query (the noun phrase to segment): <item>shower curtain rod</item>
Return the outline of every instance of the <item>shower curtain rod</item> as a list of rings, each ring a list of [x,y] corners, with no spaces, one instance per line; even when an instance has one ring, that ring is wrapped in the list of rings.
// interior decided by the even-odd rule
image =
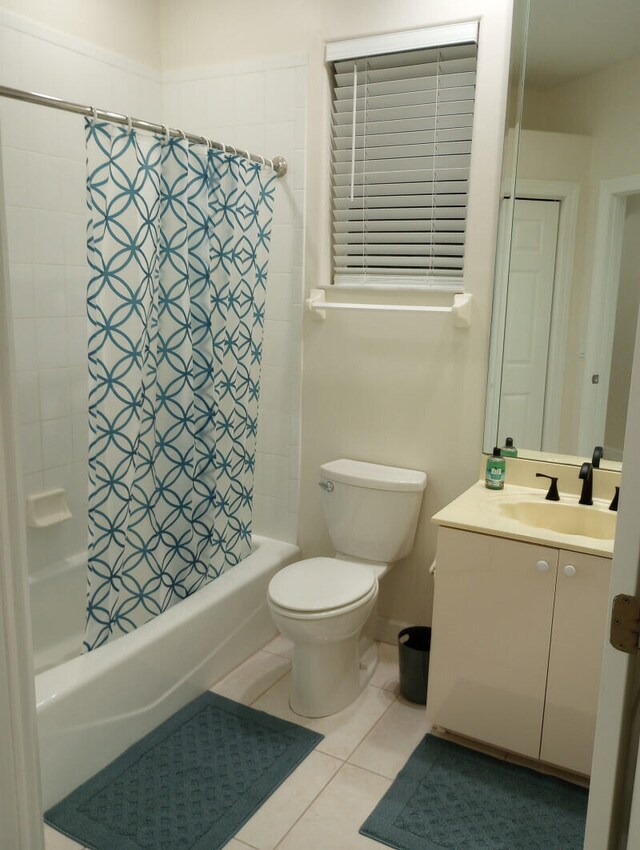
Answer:
[[[130,117],[125,115],[71,102],[55,97],[0,85],[0,97],[4,97],[82,115],[103,119],[114,123],[121,124],[156,133],[165,133],[171,136],[184,138],[195,143],[200,143],[227,153],[233,153],[251,161],[270,166],[278,177],[283,177],[287,171],[287,160],[281,156],[267,158],[236,147],[228,144],[211,140],[202,135],[194,134],[171,128],[164,125]]]

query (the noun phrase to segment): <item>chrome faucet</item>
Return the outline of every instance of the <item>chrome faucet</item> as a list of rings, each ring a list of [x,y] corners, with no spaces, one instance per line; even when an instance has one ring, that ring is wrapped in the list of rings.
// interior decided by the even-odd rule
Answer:
[[[592,493],[593,483],[593,464],[585,461],[580,468],[579,477],[583,482],[581,495],[579,500],[579,504],[588,506],[593,505]]]

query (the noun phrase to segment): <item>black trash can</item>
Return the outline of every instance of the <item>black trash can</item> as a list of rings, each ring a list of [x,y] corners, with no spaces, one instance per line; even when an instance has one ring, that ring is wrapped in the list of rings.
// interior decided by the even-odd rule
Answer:
[[[398,635],[400,684],[400,690],[403,697],[412,702],[420,704],[426,704],[430,647],[431,641],[431,628],[415,626],[401,630]]]

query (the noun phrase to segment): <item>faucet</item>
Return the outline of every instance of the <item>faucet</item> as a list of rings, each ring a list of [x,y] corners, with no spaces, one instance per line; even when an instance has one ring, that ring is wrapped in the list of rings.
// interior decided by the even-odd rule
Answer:
[[[581,495],[579,500],[579,504],[584,505],[593,505],[592,493],[593,481],[593,464],[585,461],[580,468],[579,477],[583,482]]]
[[[603,447],[598,445],[594,449],[592,459],[592,466],[594,470],[600,467],[600,462],[603,457]]]

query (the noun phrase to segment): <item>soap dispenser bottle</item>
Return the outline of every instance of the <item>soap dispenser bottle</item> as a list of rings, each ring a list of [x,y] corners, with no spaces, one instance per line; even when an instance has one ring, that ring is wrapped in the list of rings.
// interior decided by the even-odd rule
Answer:
[[[492,456],[487,458],[486,467],[485,484],[488,489],[495,490],[501,490],[504,488],[506,464],[506,460],[502,457],[500,447],[494,447]]]
[[[514,445],[513,438],[508,435],[505,440],[505,445],[501,449],[501,453],[503,457],[518,457],[518,452],[516,446]]]

